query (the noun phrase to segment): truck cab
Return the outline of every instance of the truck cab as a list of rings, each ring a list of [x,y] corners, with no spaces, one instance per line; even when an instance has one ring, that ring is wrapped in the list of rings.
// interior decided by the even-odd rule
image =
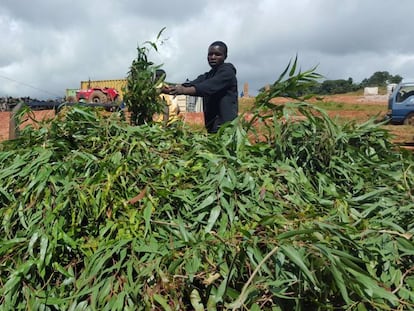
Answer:
[[[414,125],[414,82],[407,82],[405,83],[401,83],[396,86],[393,91],[390,95],[388,101],[388,117],[391,123],[395,124]]]

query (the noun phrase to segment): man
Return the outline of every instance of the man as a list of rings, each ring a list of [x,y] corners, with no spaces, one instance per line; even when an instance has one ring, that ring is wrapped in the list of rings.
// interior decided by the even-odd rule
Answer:
[[[207,59],[210,66],[211,70],[199,76],[194,80],[186,83],[170,87],[168,91],[169,95],[178,95],[180,94],[198,96],[203,96],[204,123],[208,133],[215,133],[223,123],[234,120],[237,116],[238,112],[238,97],[236,71],[235,67],[230,63],[226,63],[227,53],[227,47],[225,43],[221,41],[216,41],[209,45]]]

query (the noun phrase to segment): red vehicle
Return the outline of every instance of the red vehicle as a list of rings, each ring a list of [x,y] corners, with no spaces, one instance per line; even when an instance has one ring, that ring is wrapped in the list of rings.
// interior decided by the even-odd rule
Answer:
[[[109,88],[105,87],[103,88],[97,87],[93,87],[95,88],[91,88],[84,90],[80,90],[76,91],[76,101],[79,102],[84,101],[90,103],[99,103],[104,104],[112,102],[116,102],[119,98],[119,94],[117,90],[113,88]]]

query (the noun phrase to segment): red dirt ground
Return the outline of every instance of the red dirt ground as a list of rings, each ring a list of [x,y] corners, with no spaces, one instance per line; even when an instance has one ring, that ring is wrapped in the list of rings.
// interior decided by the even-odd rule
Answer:
[[[0,112],[0,141],[3,141],[9,139],[9,125],[11,112]],[[189,123],[198,125],[203,126],[204,122],[202,113],[184,113],[183,116],[184,121]],[[37,120],[42,120],[46,118],[54,118],[55,114],[54,110],[41,110],[39,111],[34,111],[34,115]],[[30,123],[30,121],[27,122]]]
[[[387,95],[369,96],[332,95],[334,96],[324,96],[323,101],[340,103],[344,104],[344,109],[337,111],[328,112],[331,117],[347,118],[355,120],[365,120],[374,115],[365,109],[361,111],[349,109],[346,108],[346,104],[356,104],[371,105],[380,106],[382,111],[386,114],[387,108]],[[414,142],[414,129],[407,130],[407,126],[386,126],[396,136],[395,140],[399,142]],[[0,112],[0,141],[7,140],[9,137],[9,124],[10,112]],[[203,118],[202,113],[186,113],[182,115],[185,122],[202,126],[203,124]],[[37,120],[41,120],[45,118],[51,118],[55,115],[53,110],[44,110],[42,111],[34,111],[34,114]],[[272,100],[275,103],[283,103],[289,100],[285,98],[276,98]],[[378,109],[375,109],[376,113],[378,113]]]
[[[9,119],[10,113],[8,112],[0,112],[0,141],[2,141],[8,138],[9,132]]]
[[[1,141],[9,139],[9,134],[10,118],[11,112],[0,112],[0,141]],[[42,120],[46,118],[53,118],[55,114],[53,110],[43,110],[41,111],[34,111],[34,117],[38,120]],[[28,124],[31,121],[27,121]]]

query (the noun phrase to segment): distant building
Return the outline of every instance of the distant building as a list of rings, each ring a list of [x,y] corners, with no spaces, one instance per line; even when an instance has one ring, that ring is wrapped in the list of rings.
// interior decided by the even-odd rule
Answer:
[[[378,87],[365,87],[364,90],[364,96],[374,95],[378,95]]]

